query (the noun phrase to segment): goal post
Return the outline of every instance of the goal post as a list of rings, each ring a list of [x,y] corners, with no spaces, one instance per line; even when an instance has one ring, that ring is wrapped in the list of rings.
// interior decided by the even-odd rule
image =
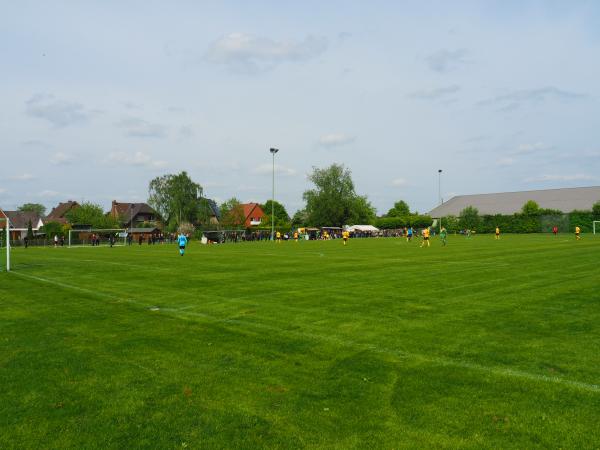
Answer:
[[[10,220],[6,217],[0,217],[0,230],[3,226],[5,229],[5,235],[3,238],[6,254],[6,270],[7,272],[11,270],[10,265]]]
[[[128,233],[127,229],[122,228],[114,229],[94,229],[91,228],[87,229],[70,229],[68,233],[68,247],[70,248],[76,245],[86,245],[84,244],[95,245],[91,241],[93,235],[97,237],[97,245],[108,245],[109,238],[111,237],[115,238],[115,243],[120,239],[122,239],[122,245],[126,245],[126,241]],[[85,239],[80,239],[80,233],[85,235]]]
[[[600,233],[600,220],[596,221],[593,221],[593,234],[596,235],[594,234]]]

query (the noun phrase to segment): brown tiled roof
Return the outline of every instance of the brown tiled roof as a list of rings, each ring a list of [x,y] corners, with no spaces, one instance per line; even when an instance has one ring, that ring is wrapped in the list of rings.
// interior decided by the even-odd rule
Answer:
[[[80,205],[75,201],[69,201],[62,203],[60,203],[48,214],[47,219],[50,221],[57,222],[57,219],[63,219],[66,213],[68,212],[74,207]]]
[[[28,228],[29,221],[31,220],[32,226],[33,228],[37,228],[38,223],[41,218],[37,213],[29,211],[3,211],[5,216],[9,218],[11,228],[20,229],[24,229]]]

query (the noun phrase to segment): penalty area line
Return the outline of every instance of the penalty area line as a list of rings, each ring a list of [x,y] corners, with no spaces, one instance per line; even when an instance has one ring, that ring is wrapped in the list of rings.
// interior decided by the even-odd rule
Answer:
[[[200,317],[211,322],[245,326],[252,328],[266,329],[277,332],[323,341],[328,341],[335,344],[353,348],[404,357],[444,366],[451,366],[485,372],[499,376],[527,379],[531,381],[552,383],[591,392],[600,393],[600,385],[562,378],[532,373],[516,369],[502,367],[486,366],[480,364],[448,358],[390,349],[370,344],[366,344],[325,335],[298,330],[287,330],[276,326],[240,320],[239,318],[222,319],[205,313],[183,311],[188,307],[178,308],[159,308],[164,312],[173,316],[182,318],[189,317]],[[79,291],[93,296],[107,298],[119,302],[130,303],[150,309],[150,305],[131,299],[124,299],[114,295],[76,286],[50,279],[16,272],[10,272],[11,274],[68,289]]]

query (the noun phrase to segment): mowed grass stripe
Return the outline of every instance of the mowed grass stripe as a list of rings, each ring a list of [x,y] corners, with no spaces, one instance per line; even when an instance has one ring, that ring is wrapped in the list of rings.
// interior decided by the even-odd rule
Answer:
[[[286,329],[266,323],[264,319],[260,322],[245,321],[238,317],[231,317],[225,318],[213,316],[209,314],[192,311],[183,311],[177,308],[162,308],[159,310],[175,317],[188,319],[192,317],[210,321],[258,328],[303,338],[313,339],[319,341],[326,341],[338,345],[389,354],[406,358],[417,359],[426,362],[443,365],[447,365],[489,372],[498,376],[512,376],[540,382],[550,382],[600,393],[600,385],[581,382],[557,377],[535,374],[508,368],[483,366],[479,364],[431,355],[425,355],[399,350],[393,350],[379,347],[373,344],[367,344],[339,338],[331,335],[325,335],[319,334],[308,327],[302,326],[302,330]],[[48,283],[62,288],[85,293],[93,297],[107,298],[114,301],[128,303],[143,307],[146,312],[152,305],[143,303],[129,298],[121,298],[114,295],[88,289],[44,278],[21,273],[17,273],[17,275],[35,280],[44,283]]]

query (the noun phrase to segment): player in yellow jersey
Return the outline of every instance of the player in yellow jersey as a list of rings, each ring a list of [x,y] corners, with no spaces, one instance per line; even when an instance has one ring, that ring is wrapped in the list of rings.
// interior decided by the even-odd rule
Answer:
[[[427,247],[431,246],[430,245],[430,241],[429,239],[430,233],[429,228],[425,228],[422,232],[423,242],[422,240],[421,247],[423,247],[427,242]]]
[[[342,232],[343,244],[344,246],[347,245],[347,242],[349,238],[350,234],[350,233],[346,230]]]
[[[499,240],[500,236],[500,231],[499,227],[496,227],[495,232],[495,239],[498,240]]]
[[[278,230],[276,233],[276,241],[279,245],[281,242],[281,234]]]
[[[294,241],[297,242],[298,242],[299,236],[298,232],[296,230],[293,235]]]
[[[576,226],[575,229],[576,240],[580,240],[580,227],[578,226]]]

